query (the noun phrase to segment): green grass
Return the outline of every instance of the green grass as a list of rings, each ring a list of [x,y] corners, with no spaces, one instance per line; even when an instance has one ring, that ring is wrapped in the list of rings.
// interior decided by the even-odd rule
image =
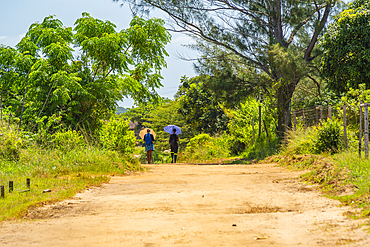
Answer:
[[[100,150],[95,148],[83,148],[72,150],[65,152],[55,149],[43,149],[31,147],[30,148],[21,150],[19,161],[12,161],[0,160],[0,185],[5,185],[5,198],[0,198],[0,209],[1,207],[0,221],[20,218],[26,213],[29,208],[35,206],[50,202],[54,202],[66,199],[71,197],[80,191],[91,186],[96,186],[102,183],[109,181],[111,175],[123,175],[129,172],[134,171],[143,170],[137,161],[113,151]],[[31,184],[30,191],[21,193],[20,191],[27,190],[26,179],[31,178]],[[14,191],[9,194],[9,181],[13,181],[14,185]],[[42,193],[47,189],[51,189],[51,193]]]
[[[52,178],[31,177],[31,182],[30,191],[21,193],[21,191],[29,188],[26,185],[26,179],[30,176],[23,176],[8,178],[14,182],[14,191],[9,194],[9,185],[8,181],[5,185],[5,198],[0,199],[0,209],[1,207],[0,221],[20,218],[25,214],[30,207],[41,205],[45,203],[58,201],[69,198],[76,194],[78,192],[90,186],[97,185],[109,181],[110,177],[103,175],[91,176],[91,174],[85,173],[72,176]],[[51,193],[44,193],[42,192],[47,189],[51,189]],[[3,178],[1,180],[8,180]]]
[[[315,155],[311,154],[297,155],[281,155],[268,158],[271,160],[295,169],[306,169],[309,171],[300,177],[310,183],[319,185],[319,188],[330,198],[341,201],[343,205],[347,205],[363,209],[359,213],[350,215],[355,218],[368,218],[370,215],[370,160],[362,158],[363,159],[358,158],[358,153],[347,151],[332,155]]]
[[[347,171],[348,177],[348,184],[352,185],[352,188],[354,192],[352,195],[340,196],[335,197],[340,200],[347,205],[356,205],[362,209],[361,215],[366,217],[370,216],[370,159],[358,158],[358,153],[350,152],[345,152],[333,156],[334,164],[339,166],[343,171]]]
[[[226,135],[220,135],[215,137],[211,137],[203,134],[204,135],[199,135],[191,139],[190,142],[184,152],[179,153],[179,161],[189,163],[214,163],[224,159],[230,157],[229,147],[228,140],[229,137]],[[198,139],[202,137],[204,139]]]
[[[348,205],[360,208],[362,211],[351,216],[356,217],[363,217],[368,218],[370,215],[370,159],[358,158],[358,142],[355,131],[348,129],[349,145],[347,150],[340,148],[338,153],[334,154],[329,153],[313,154],[316,150],[314,148],[318,131],[317,127],[304,130],[289,132],[287,138],[287,145],[280,151],[280,155],[270,157],[269,160],[297,169],[306,169],[309,171],[301,178],[311,183],[319,185],[320,189],[329,197],[341,201],[344,205]]]

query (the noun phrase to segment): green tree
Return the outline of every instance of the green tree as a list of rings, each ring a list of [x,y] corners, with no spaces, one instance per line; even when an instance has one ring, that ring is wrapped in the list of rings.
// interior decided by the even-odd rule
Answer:
[[[180,107],[179,112],[185,119],[187,124],[191,126],[193,129],[199,133],[206,133],[213,134],[221,132],[227,130],[228,118],[219,104],[212,93],[203,86],[203,76],[199,76],[191,79],[183,78],[182,84],[179,89],[185,91],[179,99],[180,101]]]
[[[196,131],[190,126],[186,122],[185,118],[178,112],[181,107],[179,99],[171,100],[166,98],[164,101],[156,105],[151,105],[135,107],[130,109],[121,116],[133,122],[137,123],[136,130],[140,130],[145,127],[148,127],[153,129],[157,135],[156,140],[156,146],[159,150],[164,149],[169,149],[168,142],[169,134],[163,131],[165,126],[170,125],[175,125],[180,127],[182,131],[180,138],[181,139],[180,143],[181,147],[187,142],[194,136]]]
[[[253,93],[258,85],[257,80],[252,76],[256,73],[253,68],[250,68],[244,65],[236,55],[228,54],[217,48],[217,46],[207,47],[200,43],[197,49],[202,49],[205,53],[207,49],[211,48],[212,50],[206,53],[218,54],[213,58],[203,59],[199,59],[195,67],[197,73],[204,75],[203,80],[203,86],[207,89],[211,90],[217,101],[222,102],[226,107],[231,108],[240,103],[245,101],[248,96]]]
[[[358,84],[365,84],[368,88],[370,85],[370,68],[369,64],[370,60],[370,19],[369,15],[370,9],[370,1],[362,0],[356,0],[349,5],[349,9],[345,10],[338,15],[333,23],[329,27],[322,40],[321,45],[324,50],[321,67],[322,74],[328,81],[328,87],[339,94],[347,91],[351,88],[358,88]]]
[[[284,132],[286,121],[285,114],[289,111],[294,90],[301,79],[311,72],[311,69],[304,72],[292,73],[297,76],[286,75],[279,64],[274,62],[274,57],[270,52],[278,44],[287,55],[293,54],[300,59],[293,59],[297,63],[311,63],[320,54],[315,45],[338,1],[339,0],[298,0],[294,1],[286,0],[272,0],[256,1],[234,0],[230,1],[218,0],[186,1],[170,0],[120,0],[132,4],[134,11],[148,11],[152,8],[156,8],[165,12],[173,21],[172,29],[188,33],[194,37],[198,37],[203,44],[214,44],[225,53],[237,56],[244,65],[255,69],[256,73],[265,74],[265,80],[260,80],[259,88],[263,89],[267,94],[273,95],[277,98],[278,118],[278,130],[280,135]],[[218,57],[216,53],[205,53],[202,59]],[[272,86],[274,91],[270,92]]]
[[[101,128],[99,141],[102,146],[107,149],[114,150],[118,151],[124,154],[126,153],[130,153],[134,150],[136,138],[134,132],[129,130],[129,123],[121,117],[112,116],[110,120],[105,123]]]
[[[153,129],[156,133],[158,142],[156,142],[156,147],[158,144],[160,149],[169,149],[169,145],[168,142],[169,138],[169,134],[164,131],[164,127],[168,125],[175,125],[180,127],[182,132],[179,136],[180,138],[180,148],[183,148],[188,141],[194,136],[196,131],[189,125],[183,115],[179,113],[181,106],[180,100],[177,99],[173,100],[167,100],[161,104],[153,108],[151,112],[146,116],[144,124]]]
[[[127,109],[127,111],[121,115],[126,119],[129,120],[136,124],[135,130],[141,130],[142,128],[147,127],[144,123],[148,121],[145,119],[147,119],[152,111],[159,105],[157,104],[149,104],[145,105],[141,105],[137,107],[134,107]]]
[[[260,102],[253,97],[249,97],[235,109],[230,110],[227,112],[230,119],[228,126],[229,132],[230,151],[235,154],[241,153],[248,148],[250,149],[258,146],[258,149],[264,149],[260,147],[268,142],[276,142],[276,137],[274,129],[276,128],[271,110],[267,105]],[[261,133],[259,133],[259,106],[261,106]]]
[[[46,17],[42,23],[35,23],[31,25],[24,38],[17,44],[16,49],[2,46],[0,50],[1,85],[3,90],[7,90],[10,84],[13,97],[19,102],[13,103],[18,116],[21,107],[20,100],[24,94],[28,82],[25,105],[25,119],[31,126],[36,126],[34,120],[55,115],[62,116],[62,121],[65,125],[75,128],[83,127],[94,132],[101,126],[101,119],[108,119],[117,109],[117,101],[129,96],[133,98],[137,104],[160,101],[161,97],[154,91],[163,85],[159,82],[162,78],[160,74],[161,68],[167,66],[164,57],[168,55],[164,47],[170,40],[170,35],[163,26],[165,21],[155,18],[147,20],[135,17],[131,20],[129,28],[116,32],[114,23],[93,18],[88,13],[84,13],[75,23],[75,27],[64,27],[62,22],[53,16]],[[10,81],[16,76],[21,75],[17,81]],[[11,107],[11,100],[3,103]]]

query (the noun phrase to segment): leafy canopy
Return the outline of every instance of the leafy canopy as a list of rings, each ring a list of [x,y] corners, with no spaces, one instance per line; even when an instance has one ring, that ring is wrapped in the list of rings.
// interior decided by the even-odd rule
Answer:
[[[130,23],[129,28],[116,31],[116,27],[111,21],[104,21],[94,18],[89,13],[83,13],[81,18],[77,19],[74,27],[65,27],[61,21],[52,16],[48,16],[41,22],[32,24],[25,36],[15,48],[0,46],[0,89],[2,102],[7,108],[11,107],[16,115],[21,115],[21,99],[25,97],[24,116],[28,126],[36,126],[34,120],[38,118],[49,117],[54,114],[62,117],[62,121],[65,125],[73,127],[85,127],[94,132],[101,124],[101,119],[107,119],[116,111],[117,101],[129,96],[133,98],[136,104],[142,104],[148,102],[158,102],[162,98],[154,91],[161,86],[161,69],[166,66],[165,58],[168,54],[165,49],[165,45],[170,42],[170,35],[164,27],[164,21],[156,18],[145,20],[135,16]]]
[[[358,88],[358,85],[364,83],[368,88],[370,85],[370,69],[369,65],[370,59],[370,1],[366,0],[357,0],[349,5],[349,9],[343,11],[336,17],[335,22],[330,25],[321,42],[321,45],[324,50],[321,67],[322,74],[328,81],[328,87],[339,94],[347,91],[351,88]]]
[[[290,108],[291,99],[295,89],[300,80],[311,72],[291,71],[294,67],[290,68],[288,72],[275,63],[270,51],[277,45],[283,48],[289,55],[293,53],[299,59],[298,63],[310,63],[320,54],[320,50],[316,49],[316,44],[339,0],[267,0],[263,1],[247,0],[233,0],[229,1],[219,0],[180,1],[176,0],[113,0],[117,1],[128,2],[135,12],[148,12],[153,8],[159,9],[168,14],[173,30],[187,33],[193,37],[199,38],[200,45],[194,48],[200,48],[204,55],[201,59],[211,59],[220,57],[219,51],[230,56],[237,56],[243,67],[249,67],[249,71],[253,71],[257,74],[265,74],[266,80],[259,80],[257,90],[262,89],[268,94],[275,95],[278,112],[278,129],[281,134],[284,130],[285,114]],[[235,78],[231,80],[225,80],[224,83],[235,83],[242,86],[245,81],[243,78]],[[213,45],[218,46],[216,50],[202,48]],[[250,83],[246,83],[246,92],[250,92]],[[221,80],[226,75],[220,75]],[[292,74],[299,75],[292,78]],[[236,88],[232,86],[230,92]],[[239,70],[228,70],[235,72]]]
[[[214,134],[219,133],[227,129],[227,125],[229,120],[220,105],[217,101],[212,93],[203,86],[203,77],[199,76],[190,79],[186,77],[183,77],[180,86],[179,91],[183,91],[182,95],[179,99],[180,103],[180,107],[179,112],[184,118],[187,124],[191,126],[193,129],[199,133],[205,133]]]

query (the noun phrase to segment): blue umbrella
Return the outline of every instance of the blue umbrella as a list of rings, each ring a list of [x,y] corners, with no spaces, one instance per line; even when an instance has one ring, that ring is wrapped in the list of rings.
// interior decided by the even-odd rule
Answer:
[[[174,133],[178,135],[181,134],[181,128],[175,125],[166,125],[168,126],[164,127],[164,131],[170,134],[173,134],[173,130],[176,129],[176,133]]]

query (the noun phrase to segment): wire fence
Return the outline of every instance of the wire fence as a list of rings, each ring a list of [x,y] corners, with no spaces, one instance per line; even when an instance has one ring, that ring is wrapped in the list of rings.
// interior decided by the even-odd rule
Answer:
[[[333,108],[331,105],[323,106],[318,106],[311,108],[306,108],[296,109],[292,111],[292,121],[291,125],[293,130],[295,131],[300,128],[303,129],[314,126],[319,126],[329,119],[336,119],[342,122],[343,129],[343,133],[344,145],[347,150],[348,146],[347,129],[349,125],[353,129],[357,129],[358,139],[358,151],[360,159],[362,151],[364,151],[365,157],[367,160],[369,157],[369,152],[368,109],[369,103],[361,103],[357,106],[345,106]]]

